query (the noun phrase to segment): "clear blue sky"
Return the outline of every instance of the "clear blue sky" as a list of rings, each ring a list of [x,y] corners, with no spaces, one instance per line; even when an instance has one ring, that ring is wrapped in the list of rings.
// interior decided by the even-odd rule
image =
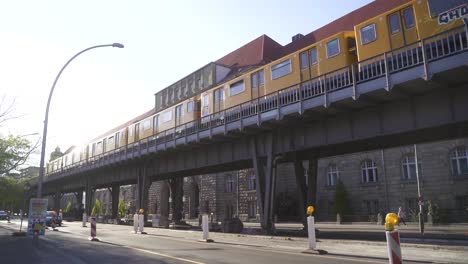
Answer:
[[[306,34],[372,1],[371,0],[299,1],[260,0],[216,1],[201,0],[197,1],[165,1],[95,0],[69,1],[35,0],[25,1],[1,1],[0,8],[1,39],[0,44],[0,96],[6,96],[6,103],[15,100],[15,115],[22,117],[2,125],[0,132],[19,134],[42,133],[45,106],[50,88],[59,70],[68,59],[79,51],[90,46],[118,42],[125,44],[125,49],[105,48],[89,51],[72,62],[60,78],[53,96],[50,110],[47,157],[52,149],[59,145],[65,151],[70,145],[84,142],[152,108],[154,104],[154,93],[210,62],[218,59],[261,35],[266,34],[284,46],[297,33]],[[36,166],[38,162],[37,154],[29,163]]]

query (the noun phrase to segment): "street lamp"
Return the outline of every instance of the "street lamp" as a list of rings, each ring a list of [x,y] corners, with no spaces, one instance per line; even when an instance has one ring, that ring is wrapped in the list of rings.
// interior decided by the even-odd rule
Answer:
[[[46,141],[48,121],[48,117],[50,104],[53,92],[56,84],[59,78],[64,70],[68,65],[71,61],[81,54],[89,50],[97,48],[105,47],[109,47],[124,48],[124,45],[117,43],[112,44],[100,45],[90,47],[83,50],[79,52],[69,59],[65,65],[61,69],[56,77],[49,94],[45,115],[43,134],[40,164],[37,192],[37,197],[40,198],[42,197],[42,185],[44,173],[44,164],[46,145]]]

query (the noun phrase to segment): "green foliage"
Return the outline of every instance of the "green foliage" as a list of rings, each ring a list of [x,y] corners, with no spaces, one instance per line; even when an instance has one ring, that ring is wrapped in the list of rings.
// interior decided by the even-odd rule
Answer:
[[[61,148],[57,146],[53,152],[51,152],[49,161],[52,161],[58,158],[63,156],[63,154],[60,149]]]
[[[102,206],[100,201],[98,200],[100,199],[96,199],[94,205],[92,209],[91,215],[94,216],[98,216],[102,214]]]
[[[24,185],[22,181],[18,181],[7,177],[0,177],[0,208],[3,210],[10,210],[14,212],[18,212],[23,207],[25,200],[25,192]]]
[[[125,217],[125,204],[123,200],[121,199],[119,199],[118,208],[118,218],[122,218]]]
[[[35,148],[32,147],[32,143],[27,139],[20,136],[16,136],[10,135],[6,137],[0,136],[0,176],[4,175],[16,169],[20,166],[24,164],[31,153]]]
[[[63,212],[64,213],[68,213],[70,212],[72,208],[72,205],[71,201],[68,201],[68,202]]]
[[[338,214],[338,212],[343,219],[343,216],[352,214],[352,210],[351,205],[346,188],[343,182],[339,180],[336,186],[333,209],[334,214]]]

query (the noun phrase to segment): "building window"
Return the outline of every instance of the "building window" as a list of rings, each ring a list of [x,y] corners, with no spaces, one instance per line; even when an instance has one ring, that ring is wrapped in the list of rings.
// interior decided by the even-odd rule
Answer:
[[[379,213],[379,201],[377,200],[364,200],[364,206],[367,213],[367,215],[377,215],[375,214]]]
[[[309,63],[308,62],[308,53],[306,52],[302,52],[300,55],[301,65],[301,69],[309,68],[308,67]]]
[[[408,154],[404,156],[402,160],[402,171],[403,171],[402,175],[402,179],[405,180],[411,180],[416,179],[416,166],[414,154]],[[421,165],[422,164],[418,163],[418,170],[421,171]]]
[[[317,64],[317,50],[316,48],[312,48],[310,51],[310,57],[311,63],[312,65]]]
[[[339,39],[335,39],[333,40],[328,42],[327,45],[327,58],[329,58],[338,55],[340,52],[340,46]]]
[[[362,183],[369,183],[376,182],[378,181],[377,168],[375,162],[374,162],[371,160],[367,160],[363,162],[361,166]]]
[[[226,192],[230,193],[233,192],[233,187],[234,183],[233,176],[231,174],[227,174],[229,175],[226,175]]]
[[[399,16],[396,12],[395,14],[391,14],[389,17],[389,21],[390,29],[391,34],[394,34],[400,32],[400,25]]]
[[[363,45],[367,44],[376,40],[376,35],[375,24],[371,24],[361,28],[360,33],[361,31],[361,44]]]
[[[187,113],[189,113],[193,111],[194,109],[194,101],[190,101],[188,102],[187,103]]]
[[[331,164],[328,166],[327,173],[327,186],[336,186],[337,182],[339,178],[339,172],[338,168],[336,164]]]
[[[231,83],[229,90],[230,96],[233,96],[241,93],[245,91],[245,88],[244,81],[242,80],[232,84]]]
[[[452,175],[456,176],[467,175],[468,175],[468,152],[466,147],[462,146],[458,147],[454,150],[452,152],[450,156],[451,162]]]
[[[408,8],[403,11],[405,26],[406,30],[407,29],[411,28],[415,26],[415,21],[414,19],[413,8],[411,7]]]
[[[288,59],[271,67],[272,77],[273,80],[284,76],[292,72],[291,64],[291,59]]]
[[[248,180],[248,189],[249,191],[256,190],[256,178],[255,174],[251,173],[250,175],[249,173]]]
[[[256,201],[252,200],[253,201],[248,201],[248,217],[251,218],[255,218],[257,213],[257,205]]]

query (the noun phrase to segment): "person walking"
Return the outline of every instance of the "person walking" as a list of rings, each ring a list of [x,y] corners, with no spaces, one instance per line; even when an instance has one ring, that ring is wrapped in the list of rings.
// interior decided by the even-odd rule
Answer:
[[[406,217],[405,214],[404,209],[403,211],[402,207],[399,207],[398,214],[397,213],[398,219],[398,227],[400,224],[400,222],[404,224],[406,227],[405,217]]]

